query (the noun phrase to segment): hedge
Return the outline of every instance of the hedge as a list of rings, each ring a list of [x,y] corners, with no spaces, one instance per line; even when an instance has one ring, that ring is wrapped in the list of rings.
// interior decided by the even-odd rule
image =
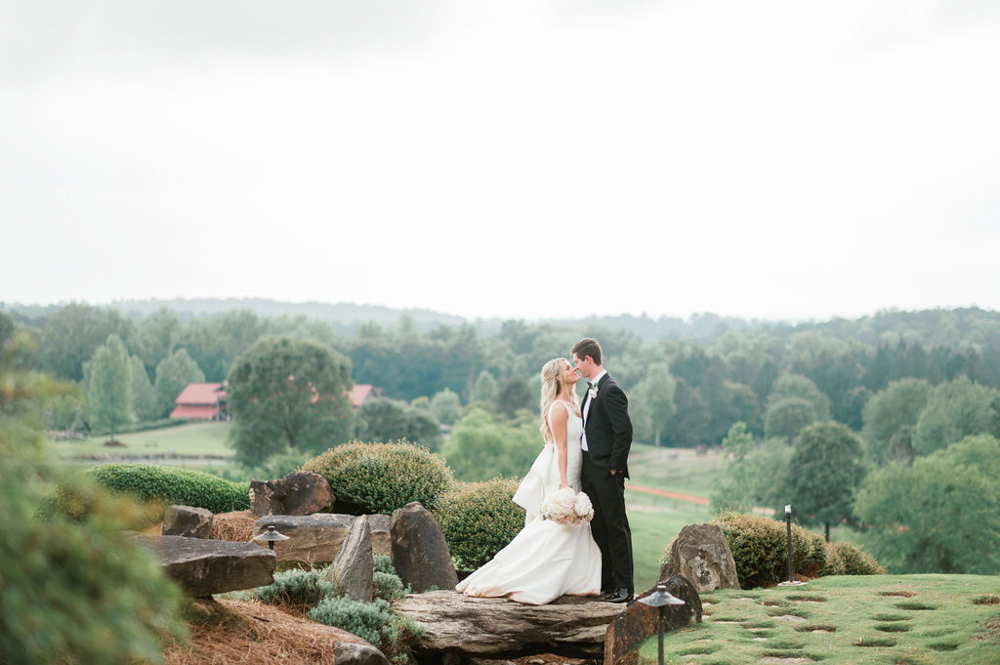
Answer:
[[[82,473],[102,485],[114,491],[129,495],[140,501],[161,501],[169,505],[183,505],[206,509],[216,513],[222,513],[249,509],[249,483],[236,483],[205,473],[192,470],[145,464],[110,464],[92,467]]]
[[[302,470],[318,473],[327,479],[336,498],[335,508],[339,513],[358,514],[389,514],[411,502],[419,502],[429,510],[433,510],[438,498],[453,482],[452,473],[443,460],[422,447],[406,443],[368,443],[354,442],[333,448],[306,462]]]
[[[516,479],[497,479],[481,482],[456,482],[446,493],[441,496],[433,513],[443,532],[451,554],[458,569],[468,571],[474,570],[488,561],[501,549],[507,545],[524,526],[525,511],[511,500],[519,484]]]

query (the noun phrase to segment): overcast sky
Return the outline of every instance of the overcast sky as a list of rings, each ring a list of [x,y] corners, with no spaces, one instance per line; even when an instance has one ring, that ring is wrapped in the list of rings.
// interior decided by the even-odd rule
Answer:
[[[1000,4],[989,0],[758,0],[207,0],[137,1],[0,0],[0,301],[30,303],[160,298],[248,297],[428,308],[468,317],[541,318],[620,313],[683,316],[698,312],[794,320],[870,314],[882,309],[972,306],[1000,310]]]

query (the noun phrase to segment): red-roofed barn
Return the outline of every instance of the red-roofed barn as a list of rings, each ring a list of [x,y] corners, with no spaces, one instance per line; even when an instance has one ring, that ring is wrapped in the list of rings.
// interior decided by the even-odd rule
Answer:
[[[208,420],[221,420],[227,418],[225,386],[221,383],[190,383],[175,400],[177,406],[171,413],[169,418],[178,418]]]

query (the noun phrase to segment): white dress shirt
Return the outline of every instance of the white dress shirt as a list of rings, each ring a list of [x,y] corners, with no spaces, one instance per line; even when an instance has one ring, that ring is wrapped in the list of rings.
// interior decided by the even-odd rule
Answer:
[[[590,407],[591,399],[588,386],[588,391],[585,398],[583,406],[581,410],[584,428],[581,438],[581,448],[585,451],[589,451],[586,439],[585,427]],[[597,376],[590,379],[590,383],[596,386],[602,377],[607,374],[606,370],[602,370]]]

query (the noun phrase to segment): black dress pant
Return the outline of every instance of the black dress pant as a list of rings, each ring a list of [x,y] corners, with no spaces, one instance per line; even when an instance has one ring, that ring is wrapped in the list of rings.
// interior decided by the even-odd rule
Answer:
[[[602,589],[607,591],[622,588],[634,591],[631,533],[625,509],[624,488],[624,474],[612,475],[606,467],[592,460],[588,451],[583,451],[582,488],[591,500],[594,508],[594,516],[591,523],[593,536],[602,554]]]

